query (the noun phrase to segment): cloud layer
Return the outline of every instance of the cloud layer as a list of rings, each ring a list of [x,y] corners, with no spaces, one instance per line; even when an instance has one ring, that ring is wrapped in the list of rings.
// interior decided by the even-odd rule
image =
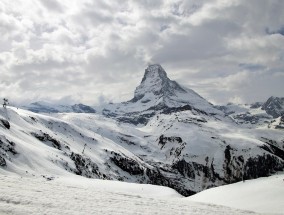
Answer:
[[[180,0],[143,0],[139,1],[129,0],[121,1],[99,0],[30,0],[26,1],[14,0],[2,0],[0,4],[0,96],[9,98],[15,103],[23,103],[38,100],[50,100],[68,103],[82,102],[89,104],[98,104],[110,101],[116,102],[130,99],[135,88],[142,78],[144,69],[148,63],[160,63],[168,73],[169,77],[196,91],[213,103],[265,101],[269,96],[284,96],[284,22],[284,2],[280,0],[214,0],[210,1]]]

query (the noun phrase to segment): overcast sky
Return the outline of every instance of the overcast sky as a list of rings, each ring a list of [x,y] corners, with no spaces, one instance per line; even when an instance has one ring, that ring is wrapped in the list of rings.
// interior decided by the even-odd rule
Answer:
[[[246,103],[266,100],[270,95],[284,97],[284,0],[278,0],[172,0],[51,0],[0,0],[0,97],[7,97],[14,103],[30,102],[38,100],[55,101],[63,103],[75,103],[80,102],[93,105],[111,101],[116,102],[125,101],[133,97],[133,92],[141,80],[148,63],[160,63],[168,74],[169,78],[177,81],[181,84],[194,90],[213,103],[220,104],[229,102]]]

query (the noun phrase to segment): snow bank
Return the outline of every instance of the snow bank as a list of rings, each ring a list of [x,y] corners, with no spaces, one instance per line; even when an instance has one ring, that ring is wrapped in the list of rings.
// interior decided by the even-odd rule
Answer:
[[[239,182],[234,184],[222,186],[206,190],[194,195],[187,198],[189,200],[199,202],[209,203],[222,205],[237,208],[246,210],[250,210],[263,213],[269,213],[284,214],[284,174],[280,174],[269,177],[265,177],[247,181],[243,182]]]

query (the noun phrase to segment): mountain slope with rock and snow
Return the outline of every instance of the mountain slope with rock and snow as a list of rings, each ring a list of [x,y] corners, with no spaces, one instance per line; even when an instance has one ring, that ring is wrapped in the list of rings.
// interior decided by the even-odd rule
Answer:
[[[51,178],[58,175],[75,174],[91,178],[107,179],[138,183],[162,185],[173,188],[185,197],[209,188],[232,183],[245,179],[251,179],[269,175],[284,169],[284,135],[282,130],[264,127],[254,128],[242,127],[233,120],[193,91],[182,87],[169,79],[161,66],[157,65],[147,67],[143,80],[137,88],[133,99],[128,102],[107,106],[102,113],[50,113],[40,114],[12,107],[0,108],[0,161],[1,171],[15,173],[22,175],[40,175]]]
[[[228,116],[232,118],[235,122],[246,127],[254,128],[259,127],[264,127],[280,129],[284,129],[284,98],[274,97],[270,97],[267,101],[263,103],[261,102],[257,102],[253,104],[249,105],[249,104],[244,105],[240,104],[234,104],[230,103],[226,105],[220,106],[214,106],[218,109],[224,112]]]

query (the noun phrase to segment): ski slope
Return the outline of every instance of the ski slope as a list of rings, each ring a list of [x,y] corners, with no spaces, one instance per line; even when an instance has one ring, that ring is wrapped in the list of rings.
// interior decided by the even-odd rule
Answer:
[[[75,214],[136,214],[183,214],[200,215],[204,214],[209,215],[223,214],[237,215],[256,214],[248,211],[234,209],[227,207],[188,201],[172,189],[159,186],[134,184],[130,183],[89,179],[77,176],[69,177],[59,177],[53,178],[36,176],[30,177],[24,177],[8,174],[0,174],[0,185],[1,189],[0,196],[0,214],[66,214],[70,215]]]
[[[237,208],[245,210],[249,210],[258,212],[263,213],[267,213],[284,214],[284,172],[282,174],[250,180],[243,182],[239,182],[234,184],[226,185],[206,190],[194,195],[187,198],[188,200],[193,201],[206,203],[215,204]]]

